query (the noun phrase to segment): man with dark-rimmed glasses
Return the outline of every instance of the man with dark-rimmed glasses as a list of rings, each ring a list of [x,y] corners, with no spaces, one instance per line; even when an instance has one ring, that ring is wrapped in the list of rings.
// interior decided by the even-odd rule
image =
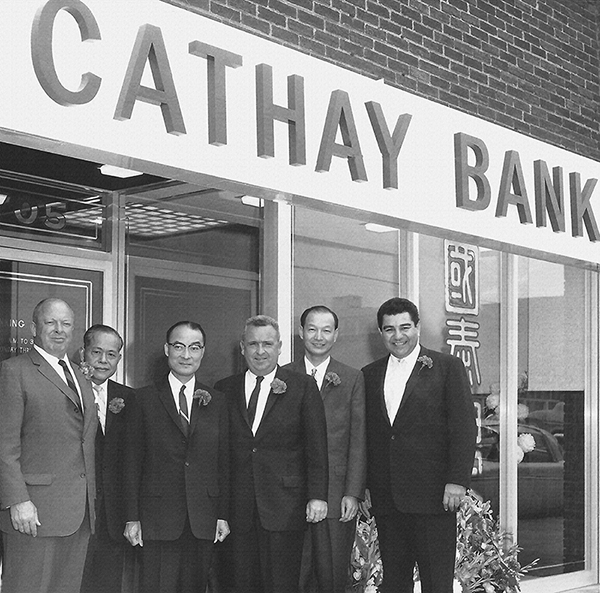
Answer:
[[[131,544],[142,546],[141,577],[140,589],[146,593],[164,593],[174,591],[183,593],[205,591],[214,543],[225,539],[229,532],[227,517],[229,490],[229,447],[227,406],[221,394],[200,383],[196,375],[205,352],[206,336],[201,326],[195,322],[181,321],[172,326],[167,332],[164,351],[171,372],[161,380],[137,391],[135,412],[128,430],[124,480],[127,522],[124,535]]]

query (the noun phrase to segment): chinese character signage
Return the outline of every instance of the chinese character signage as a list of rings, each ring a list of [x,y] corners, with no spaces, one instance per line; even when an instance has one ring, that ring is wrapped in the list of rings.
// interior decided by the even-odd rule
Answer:
[[[445,303],[447,315],[446,321],[447,333],[446,343],[450,348],[450,353],[461,358],[465,366],[472,387],[481,384],[481,375],[477,353],[480,346],[479,335],[480,324],[478,319],[479,309],[479,260],[477,247],[446,240],[444,244],[445,252]]]

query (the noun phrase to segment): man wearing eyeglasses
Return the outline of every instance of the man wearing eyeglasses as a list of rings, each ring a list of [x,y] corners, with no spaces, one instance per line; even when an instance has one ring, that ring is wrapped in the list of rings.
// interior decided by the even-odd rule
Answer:
[[[229,493],[229,429],[226,402],[221,394],[200,383],[196,375],[205,352],[206,334],[200,325],[190,321],[179,321],[167,331],[164,349],[170,371],[163,379],[136,392],[136,403],[127,432],[124,487],[127,522],[124,534],[130,544],[142,546],[141,561],[140,590],[146,593],[163,593],[168,592],[197,593],[206,589],[214,542],[225,540],[229,532],[227,517]]]

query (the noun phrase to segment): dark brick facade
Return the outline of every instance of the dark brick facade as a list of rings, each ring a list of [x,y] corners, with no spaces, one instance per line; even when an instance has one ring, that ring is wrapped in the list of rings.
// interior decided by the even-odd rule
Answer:
[[[264,37],[371,77],[382,78],[389,84],[596,160],[600,160],[600,4],[599,0],[181,0],[163,0]]]

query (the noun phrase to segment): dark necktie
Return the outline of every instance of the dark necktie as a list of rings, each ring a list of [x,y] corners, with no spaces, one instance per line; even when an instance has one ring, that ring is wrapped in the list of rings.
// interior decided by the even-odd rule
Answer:
[[[180,413],[179,413],[182,426],[185,433],[187,435],[189,431],[189,417],[187,401],[185,394],[185,385],[182,385],[179,394],[179,403]]]
[[[248,421],[251,428],[252,428],[256,414],[258,398],[260,390],[261,381],[265,378],[262,376],[257,376],[255,386],[251,394],[250,399],[248,405]]]
[[[73,377],[67,365],[66,361],[62,359],[58,361],[64,372],[67,384],[72,391],[78,396],[78,391]]]

